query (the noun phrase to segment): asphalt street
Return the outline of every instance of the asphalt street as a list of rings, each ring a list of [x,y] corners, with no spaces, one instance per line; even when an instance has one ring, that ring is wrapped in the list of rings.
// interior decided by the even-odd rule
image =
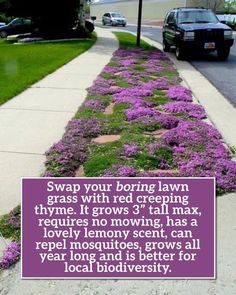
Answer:
[[[236,106],[236,39],[232,48],[230,56],[226,62],[218,61],[216,54],[214,53],[208,55],[200,56],[191,56],[190,63],[210,81],[232,104]],[[162,42],[162,29],[157,27],[148,27],[142,26],[142,35],[159,42]],[[132,32],[136,32],[138,27],[131,25],[133,26],[128,26],[124,29]],[[174,55],[174,50],[172,54]]]

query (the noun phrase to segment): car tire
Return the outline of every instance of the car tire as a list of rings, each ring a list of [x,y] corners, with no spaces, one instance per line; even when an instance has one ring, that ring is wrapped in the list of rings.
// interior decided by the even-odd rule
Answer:
[[[125,25],[127,24],[123,24],[123,27],[127,26]]]
[[[85,20],[85,28],[89,31],[87,32],[92,33],[94,30],[94,25],[91,21],[87,20]]]
[[[102,20],[102,25],[105,26],[105,22],[103,21]]]
[[[186,52],[185,54],[185,49],[181,46],[176,46],[176,57],[178,60],[182,60],[185,58]]]
[[[165,52],[169,52],[170,50],[170,46],[166,40],[165,39],[164,37],[163,39],[163,44],[162,42],[163,46],[163,51]]]
[[[230,52],[230,48],[228,47],[224,48],[222,48],[217,50],[218,59],[222,61],[224,61],[228,59]]]
[[[3,31],[0,32],[0,37],[2,38],[6,38],[8,36],[7,32],[3,30]]]

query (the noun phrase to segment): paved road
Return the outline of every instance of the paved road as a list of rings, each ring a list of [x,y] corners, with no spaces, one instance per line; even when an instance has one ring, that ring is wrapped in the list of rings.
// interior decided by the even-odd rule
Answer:
[[[199,71],[220,91],[230,102],[236,106],[236,39],[235,43],[231,50],[231,55],[227,61],[223,62],[217,60],[216,54],[206,55],[208,56],[195,57],[191,60],[191,64]],[[143,35],[152,39],[159,42],[162,40],[161,29],[156,27],[142,27],[142,33]],[[136,26],[128,26],[124,29],[134,32],[136,32]]]

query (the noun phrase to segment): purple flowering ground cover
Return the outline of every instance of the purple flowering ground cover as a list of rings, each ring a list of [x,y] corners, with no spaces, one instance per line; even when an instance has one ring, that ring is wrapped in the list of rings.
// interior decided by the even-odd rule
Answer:
[[[217,187],[217,193],[222,194],[236,190],[236,163],[232,159],[232,154],[224,143],[220,134],[214,127],[206,122],[206,114],[203,107],[193,102],[192,94],[190,90],[180,85],[181,80],[172,63],[163,52],[145,45],[145,48],[134,48],[135,38],[130,34],[127,39],[130,46],[122,47],[114,53],[112,58],[88,90],[87,97],[75,116],[68,124],[64,135],[60,141],[56,143],[46,152],[45,177],[53,176],[58,177],[75,176],[79,168],[83,167],[84,176],[92,177],[101,176],[135,177],[140,176],[146,177],[165,176],[185,176],[189,177],[200,176],[207,177],[211,176],[216,177]],[[9,245],[0,261],[0,268],[6,268],[19,259],[20,214],[20,209],[16,208],[8,215],[0,219],[0,231],[4,236],[13,238],[13,243]],[[119,140],[101,143],[96,143],[93,139],[103,135],[120,135]],[[124,37],[127,33],[116,33],[121,45]],[[113,111],[106,112],[107,107]]]
[[[191,91],[180,84],[181,80],[172,63],[162,51],[151,48],[121,48],[115,52],[110,62],[103,70],[88,90],[88,97],[68,125],[64,136],[60,142],[51,147],[47,153],[46,169],[45,176],[75,176],[76,169],[82,165],[86,176],[179,176],[215,176],[217,181],[217,194],[236,191],[236,164],[231,158],[231,153],[224,143],[220,134],[215,128],[204,121],[206,114],[202,106],[194,103]],[[94,143],[92,139],[102,135],[121,135],[120,140],[102,144]],[[112,114],[105,114],[104,109],[111,104],[114,105]],[[118,38],[122,37],[122,33],[117,33]]]
[[[20,259],[20,245],[18,242],[14,242],[14,241],[8,245],[4,251],[3,256],[0,261],[0,268],[5,269],[9,268],[9,267]]]
[[[5,238],[13,240],[11,241],[13,242],[9,243],[3,253],[3,255],[0,259],[0,269],[5,269],[9,268],[9,267],[20,259],[20,234],[21,228],[20,230],[21,222],[21,213],[20,206],[15,207],[10,213],[5,215],[0,218],[0,238],[4,237]]]

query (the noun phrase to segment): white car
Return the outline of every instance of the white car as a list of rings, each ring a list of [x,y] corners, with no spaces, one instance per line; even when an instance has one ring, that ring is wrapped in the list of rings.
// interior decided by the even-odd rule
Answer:
[[[116,26],[120,25],[124,27],[126,26],[126,20],[124,16],[120,13],[116,12],[107,12],[109,13],[105,13],[102,18],[102,24],[105,25],[109,25]]]

